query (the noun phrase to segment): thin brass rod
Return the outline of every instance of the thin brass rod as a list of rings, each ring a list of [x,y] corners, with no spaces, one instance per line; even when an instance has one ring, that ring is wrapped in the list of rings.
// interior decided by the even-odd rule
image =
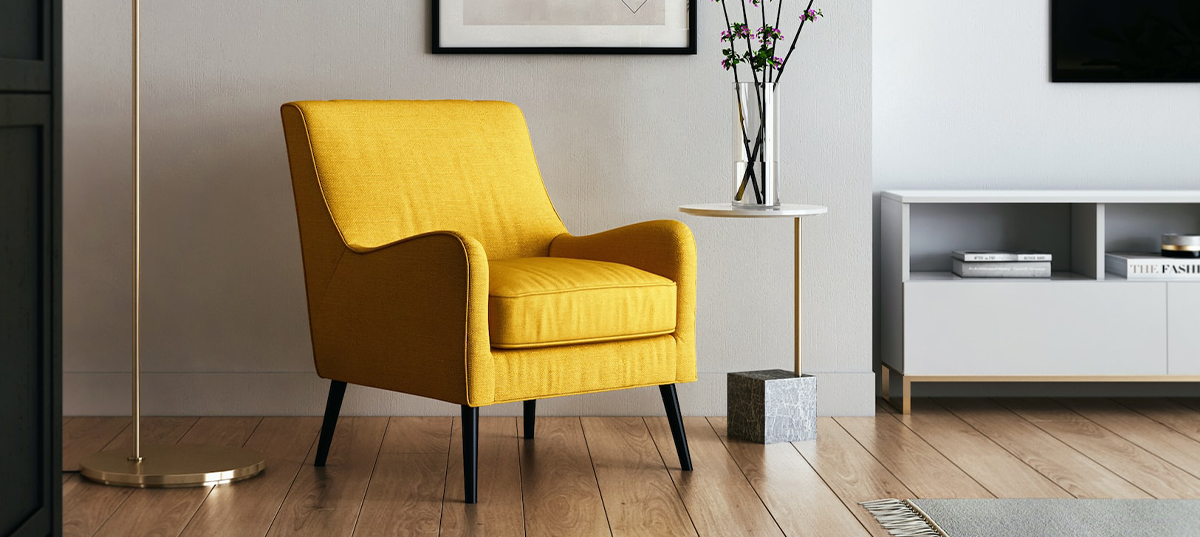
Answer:
[[[801,319],[802,309],[801,255],[802,244],[801,239],[802,235],[801,218],[797,217],[794,220],[794,275],[795,279],[794,286],[794,369],[797,376],[802,375],[802,323]]]
[[[80,474],[87,479],[107,485],[137,487],[166,487],[205,486],[242,480],[258,475],[266,467],[263,454],[243,447],[179,445],[142,446],[140,423],[140,272],[141,265],[140,246],[140,171],[140,39],[139,0],[130,0],[132,4],[132,114],[132,264],[132,404],[133,450],[128,453],[122,448],[95,453],[80,460]]]
[[[132,254],[133,260],[132,325],[132,404],[133,450],[130,460],[137,462],[142,460],[140,438],[140,263],[140,94],[140,42],[139,0],[132,0],[132,6],[132,177],[133,241]]]

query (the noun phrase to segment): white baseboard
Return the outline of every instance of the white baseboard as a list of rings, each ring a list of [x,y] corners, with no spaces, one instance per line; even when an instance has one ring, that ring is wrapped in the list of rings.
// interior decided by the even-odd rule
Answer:
[[[220,373],[162,373],[144,372],[142,376],[142,407],[144,415],[265,416],[317,416],[322,415],[329,383],[310,372]],[[63,375],[63,411],[66,416],[105,416],[128,415],[130,411],[130,379],[128,373],[104,373],[68,372]],[[655,389],[637,389],[550,399],[539,402],[538,409],[540,415],[614,416],[619,415],[663,415],[661,399]],[[868,416],[874,413],[874,374],[870,372],[818,373],[818,413],[824,416]],[[443,402],[376,389],[352,386],[348,389],[343,408],[343,415],[384,416],[449,416],[458,414],[458,408]],[[694,416],[722,416],[726,409],[726,382],[724,373],[701,373],[697,382],[680,385],[678,389],[684,414]],[[481,414],[487,416],[516,416],[522,411],[519,404],[505,404],[483,408]]]

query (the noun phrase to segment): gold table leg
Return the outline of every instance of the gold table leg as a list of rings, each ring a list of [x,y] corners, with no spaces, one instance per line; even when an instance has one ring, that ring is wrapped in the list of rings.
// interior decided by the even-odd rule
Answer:
[[[794,370],[797,377],[802,376],[802,336],[801,313],[802,308],[801,259],[802,238],[801,218],[797,217],[794,221],[794,335]]]

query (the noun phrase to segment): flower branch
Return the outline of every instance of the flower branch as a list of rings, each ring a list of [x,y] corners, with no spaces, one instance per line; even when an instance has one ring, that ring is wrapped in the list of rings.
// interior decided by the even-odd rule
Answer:
[[[757,177],[754,164],[762,164],[762,159],[767,111],[765,103],[768,85],[778,83],[798,44],[798,39],[806,24],[824,16],[820,9],[811,9],[815,0],[810,0],[799,16],[796,31],[786,54],[781,59],[776,53],[777,45],[786,38],[780,28],[783,23],[782,13],[783,3],[794,0],[713,0],[722,4],[727,29],[721,33],[720,40],[723,44],[721,65],[724,69],[732,71],[738,90],[739,111],[744,97],[741,93],[739,66],[748,65],[754,85],[754,94],[757,101],[758,129],[751,144],[751,133],[746,127],[747,119],[744,114],[738,118],[741,128],[743,147],[749,159],[734,200],[741,200],[748,185],[754,192],[756,201],[761,204],[764,200],[766,183],[760,190],[759,180],[766,181],[766,177]],[[746,3],[758,8],[761,24],[757,30],[751,30],[750,16]],[[731,19],[727,5],[729,1],[740,3],[742,20]],[[775,7],[774,26],[770,22],[767,2],[778,2]]]

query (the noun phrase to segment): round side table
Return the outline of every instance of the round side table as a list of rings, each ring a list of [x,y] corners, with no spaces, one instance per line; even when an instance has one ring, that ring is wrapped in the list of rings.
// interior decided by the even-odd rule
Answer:
[[[816,388],[815,377],[802,374],[802,300],[801,281],[802,231],[801,218],[825,214],[829,210],[826,206],[798,204],[785,204],[772,208],[742,208],[727,202],[685,205],[678,207],[681,212],[694,216],[728,218],[794,218],[794,371],[774,370],[728,373],[728,435],[767,444],[786,441],[812,440],[816,435],[815,422]]]

